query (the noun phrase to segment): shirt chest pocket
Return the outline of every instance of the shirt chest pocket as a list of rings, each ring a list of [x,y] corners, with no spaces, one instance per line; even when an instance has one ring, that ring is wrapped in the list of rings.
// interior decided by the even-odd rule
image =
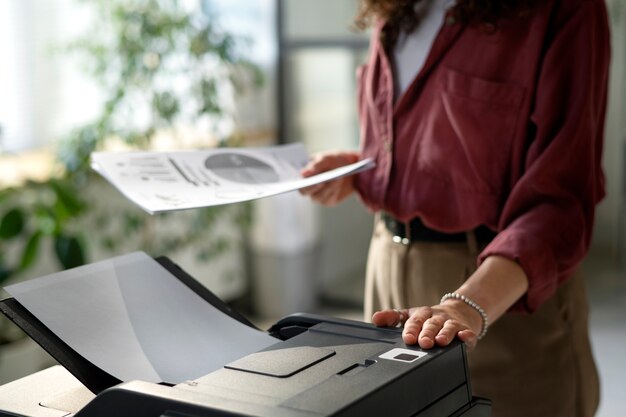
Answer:
[[[444,179],[450,182],[460,190],[488,194],[500,194],[505,179],[509,170],[513,142],[519,122],[518,118],[525,91],[524,87],[509,83],[496,82],[468,75],[449,69],[444,69],[438,75],[436,93],[431,108],[429,126],[423,136],[422,156],[432,161],[444,156],[447,168]]]

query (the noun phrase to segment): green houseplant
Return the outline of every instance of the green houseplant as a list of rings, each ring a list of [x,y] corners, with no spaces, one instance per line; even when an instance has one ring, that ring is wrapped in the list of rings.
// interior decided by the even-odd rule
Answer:
[[[233,122],[232,109],[226,105],[234,94],[261,82],[260,70],[239,54],[235,37],[221,29],[207,2],[198,2],[191,6],[189,2],[146,0],[89,1],[98,11],[98,24],[104,25],[95,31],[106,35],[98,37],[91,34],[70,44],[69,51],[83,58],[88,71],[107,93],[100,117],[92,123],[78,129],[62,142],[59,155],[67,170],[67,176],[77,188],[83,186],[93,174],[87,168],[90,152],[105,147],[111,142],[122,143],[132,149],[150,148],[156,138],[166,136],[176,148],[191,136],[200,137],[203,145],[237,145],[240,140],[229,125]],[[116,250],[116,245],[131,233],[139,237],[134,247],[154,254],[168,254],[183,247],[193,248],[198,258],[207,261],[224,252],[232,243],[231,237],[214,232],[218,223],[228,219],[238,226],[248,225],[250,218],[247,204],[233,207],[222,207],[150,217],[130,206],[112,219],[109,212],[100,212],[94,207],[93,222],[101,232],[100,244],[111,252]],[[176,234],[162,226],[168,223],[183,223]],[[111,225],[112,220],[118,221],[117,227]]]
[[[101,88],[105,96],[100,113],[95,120],[70,132],[58,145],[58,169],[49,181],[30,182],[0,191],[0,285],[12,278],[22,276],[39,260],[43,250],[50,248],[60,268],[73,268],[97,257],[94,253],[111,255],[123,250],[143,250],[153,255],[168,254],[181,249],[193,250],[197,259],[203,262],[211,261],[238,243],[231,229],[248,226],[251,212],[246,204],[151,216],[131,205],[114,192],[117,203],[112,207],[106,205],[108,198],[98,195],[111,187],[89,169],[89,157],[92,151],[122,145],[127,149],[146,149],[151,147],[157,138],[167,137],[171,147],[181,147],[195,137],[208,146],[238,145],[241,141],[236,132],[229,103],[234,95],[261,82],[260,71],[237,51],[238,40],[220,27],[207,2],[189,2],[149,0],[82,0],[82,4],[96,12],[97,16],[89,33],[60,50],[64,55],[76,57]],[[223,233],[218,225],[226,223],[231,232]],[[0,343],[5,332],[0,327]]]

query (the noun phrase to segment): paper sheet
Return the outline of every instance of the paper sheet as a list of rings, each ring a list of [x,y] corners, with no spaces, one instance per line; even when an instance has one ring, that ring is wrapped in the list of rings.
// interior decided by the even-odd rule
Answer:
[[[10,294],[67,344],[92,363],[122,381],[141,380],[152,382],[165,382],[174,384],[197,378],[220,368],[226,364],[278,342],[275,338],[243,324],[218,310],[191,290],[158,263],[143,252],[137,252],[5,287],[6,291]]]
[[[301,178],[300,171],[310,159],[302,144],[293,144],[263,148],[221,148],[206,150],[167,152],[96,152],[91,155],[92,167],[116,187],[128,198],[150,213],[203,207],[247,201],[296,190],[373,167],[373,162],[369,159],[307,178]]]

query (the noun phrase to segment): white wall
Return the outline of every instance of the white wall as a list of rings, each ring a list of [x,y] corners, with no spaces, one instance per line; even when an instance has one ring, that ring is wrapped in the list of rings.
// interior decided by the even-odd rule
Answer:
[[[598,207],[596,223],[592,249],[598,251],[607,251],[616,257],[626,261],[625,245],[626,235],[624,226],[626,213],[624,205],[625,197],[624,172],[626,141],[626,4],[623,0],[607,0],[611,20],[612,38],[612,55],[604,154],[602,159],[607,181],[607,197]]]
[[[318,39],[342,37],[358,39],[362,36],[353,32],[349,28],[353,20],[357,6],[357,0],[284,0],[286,9],[286,34],[290,39],[297,40]]]

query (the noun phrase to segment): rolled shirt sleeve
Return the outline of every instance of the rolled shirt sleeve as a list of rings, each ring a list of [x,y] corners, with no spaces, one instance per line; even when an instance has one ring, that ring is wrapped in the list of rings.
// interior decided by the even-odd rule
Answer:
[[[604,1],[589,0],[579,2],[576,8],[561,18],[549,40],[539,75],[530,122],[532,126],[524,166],[524,173],[514,186],[505,202],[499,221],[500,234],[479,254],[479,264],[490,256],[498,255],[517,261],[525,271],[529,281],[528,293],[511,309],[529,312],[536,310],[576,268],[587,252],[591,238],[595,205],[604,197],[604,179],[601,167],[602,148],[610,50],[608,22]]]

